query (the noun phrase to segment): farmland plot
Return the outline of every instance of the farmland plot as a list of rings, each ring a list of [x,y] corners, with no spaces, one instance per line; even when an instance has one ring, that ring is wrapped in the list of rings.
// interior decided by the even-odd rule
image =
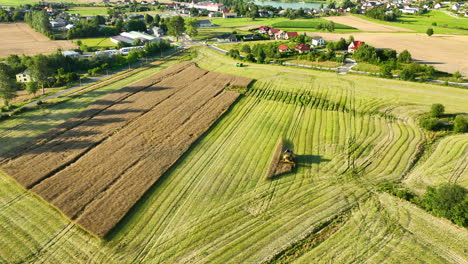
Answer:
[[[207,72],[187,63],[176,66],[101,99],[91,106],[77,118],[47,133],[36,140],[35,144],[28,144],[18,149],[12,150],[1,168],[23,185],[58,207],[62,212],[96,235],[102,236],[111,229],[143,194],[185,151],[238,97],[238,93],[222,90],[227,86],[248,86],[249,79]]]
[[[384,181],[400,179],[412,163],[420,143],[424,142],[423,133],[415,124],[408,109],[417,113],[436,100],[446,99],[448,111],[466,111],[465,90],[355,76],[341,77],[335,74],[267,65],[248,65],[244,68],[235,68],[233,60],[210,53],[199,65],[203,68],[220,72],[228,72],[258,79],[215,125],[205,134],[149,190],[114,229],[102,240],[95,238],[33,194],[23,190],[4,174],[0,174],[0,245],[0,262],[57,263],[260,263],[269,259],[314,230],[329,219],[346,212],[351,216],[320,245],[305,251],[304,258],[292,259],[309,263],[319,259],[344,262],[393,263],[408,259],[429,263],[447,261],[465,263],[463,247],[466,243],[466,230],[453,226],[449,221],[433,217],[412,205],[384,194],[375,194],[375,186]],[[292,145],[297,157],[297,170],[270,180],[263,179],[279,137],[283,137]]]

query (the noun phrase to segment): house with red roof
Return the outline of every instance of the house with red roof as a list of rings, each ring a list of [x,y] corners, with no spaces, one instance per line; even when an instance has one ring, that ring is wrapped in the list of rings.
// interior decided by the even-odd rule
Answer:
[[[306,53],[311,51],[311,49],[309,45],[305,44],[300,44],[298,45],[294,48],[294,49],[300,53]]]
[[[296,32],[286,32],[285,36],[283,37],[288,40],[288,39],[293,38],[294,38],[298,37],[298,33]]]
[[[279,52],[289,52],[291,51],[287,45],[283,45],[283,44],[278,47]]]
[[[348,52],[350,53],[354,53],[354,51],[358,49],[361,46],[365,44],[365,42],[361,41],[354,41],[350,43],[348,47]]]
[[[270,29],[270,27],[266,26],[260,26],[258,30],[258,33],[263,34],[267,34]]]
[[[271,36],[273,36],[277,33],[281,31],[279,29],[271,28],[270,28],[268,32],[268,34]]]

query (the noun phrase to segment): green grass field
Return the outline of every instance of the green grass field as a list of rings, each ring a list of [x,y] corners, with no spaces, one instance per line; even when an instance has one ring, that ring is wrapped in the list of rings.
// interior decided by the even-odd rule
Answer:
[[[204,136],[159,180],[107,238],[102,241],[85,232],[35,195],[25,191],[6,175],[0,174],[0,262],[87,263],[263,263],[289,245],[297,242],[327,220],[348,210],[350,214],[341,227],[332,231],[325,241],[289,260],[301,263],[333,262],[344,263],[394,263],[408,260],[426,263],[463,263],[468,260],[463,246],[468,244],[468,231],[454,226],[446,220],[436,218],[408,203],[375,191],[378,184],[390,180],[398,180],[409,171],[419,146],[425,142],[426,135],[415,123],[414,117],[427,110],[432,103],[443,102],[448,113],[468,112],[466,101],[468,90],[432,85],[351,75],[343,76],[334,73],[259,64],[248,64],[242,68],[235,67],[235,60],[202,47],[194,61],[203,69],[255,78],[256,82]],[[105,88],[93,91],[50,109],[24,113],[15,118],[0,122],[1,145],[0,153],[68,119],[101,95],[151,73],[142,72]],[[264,180],[264,175],[279,137],[285,137],[295,149],[298,165],[296,171],[271,180]],[[464,145],[453,145],[459,138],[449,138],[441,145],[461,149]],[[452,154],[451,160],[460,162],[464,155]],[[410,172],[426,170],[423,162]],[[466,142],[467,134],[457,136]]]
[[[67,12],[71,14],[79,14],[82,16],[90,16],[103,15],[107,15],[107,8],[105,7],[76,7],[69,9]]]
[[[75,43],[78,41],[81,41],[83,45],[94,48],[107,48],[116,47],[116,44],[111,41],[109,37],[101,37],[97,38],[92,38],[76,39],[72,41]]]
[[[315,19],[311,20],[300,20],[284,21],[273,23],[272,26],[278,28],[295,28],[314,29],[317,25],[322,24],[326,24],[330,23],[329,21],[322,19]],[[338,29],[355,29],[355,28],[345,25],[337,23],[335,23],[335,28]]]
[[[429,13],[421,16],[415,15],[403,15],[398,21],[394,22],[388,22],[370,18],[363,15],[356,15],[363,19],[377,23],[394,26],[400,27],[412,30],[419,33],[426,33],[428,28],[433,28],[435,34],[449,34],[468,35],[468,19],[464,18],[455,18],[448,15],[440,11],[430,11]],[[437,27],[432,25],[433,21],[437,23]]]
[[[233,27],[241,28],[247,26],[260,25],[264,25],[273,26],[280,29],[288,31],[312,32],[317,31],[315,28],[318,23],[329,23],[327,20],[315,18],[313,19],[303,19],[291,20],[287,18],[281,17],[275,18],[257,18],[253,20],[249,18],[241,18],[225,19],[221,18],[211,19],[211,22],[216,25],[223,27]],[[360,31],[349,26],[335,23],[335,32],[338,33],[358,32]],[[214,28],[213,30],[220,29],[218,28]]]

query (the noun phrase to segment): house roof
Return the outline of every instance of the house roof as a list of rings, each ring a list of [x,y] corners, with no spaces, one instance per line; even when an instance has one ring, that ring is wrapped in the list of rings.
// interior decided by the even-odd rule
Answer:
[[[229,39],[236,38],[233,34],[227,33],[222,35],[221,35],[216,38],[220,39]]]
[[[269,32],[270,34],[274,34],[280,32],[280,30],[279,29],[271,28],[270,27]]]
[[[198,20],[198,24],[210,24],[211,26],[211,21],[209,20]]]
[[[282,51],[286,51],[289,50],[289,47],[285,45],[284,46],[283,44],[279,46],[278,49],[278,50]]]
[[[296,32],[288,32],[285,34],[289,37],[298,37],[298,33]]]
[[[350,43],[349,48],[355,50],[357,49],[362,45],[366,43],[362,41],[352,41],[354,42]]]
[[[296,46],[295,49],[298,50],[302,51],[311,50],[310,46],[305,44],[300,44]]]

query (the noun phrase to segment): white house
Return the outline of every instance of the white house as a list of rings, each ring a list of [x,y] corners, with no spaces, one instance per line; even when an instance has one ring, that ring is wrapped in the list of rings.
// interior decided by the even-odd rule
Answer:
[[[154,26],[154,28],[153,26],[150,30],[153,34],[154,35],[158,37],[160,37],[164,35],[165,34],[164,30],[159,27]]]
[[[198,23],[198,27],[212,27],[213,25],[210,20],[198,20],[197,23]]]
[[[321,46],[325,45],[325,40],[321,37],[313,37],[312,40],[312,46]]]
[[[439,3],[436,3],[434,6],[434,9],[439,9],[443,6]]]
[[[461,6],[457,3],[453,4],[455,5],[452,5],[451,9],[454,11],[458,11],[460,7]]]
[[[30,72],[27,70],[23,72],[16,75],[16,78],[17,82],[27,83],[31,81],[32,79],[30,75]]]
[[[237,13],[223,13],[223,18],[235,18],[237,17]]]

